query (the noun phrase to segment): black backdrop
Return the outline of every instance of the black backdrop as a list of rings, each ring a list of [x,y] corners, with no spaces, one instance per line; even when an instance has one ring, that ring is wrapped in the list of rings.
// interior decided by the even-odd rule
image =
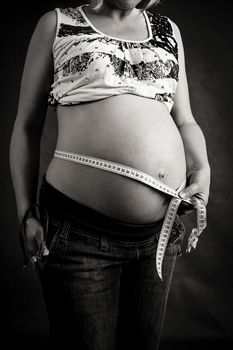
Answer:
[[[232,62],[233,50],[232,46],[233,29],[232,25],[233,5],[229,1],[175,0],[164,0],[159,11],[168,16],[176,22],[180,28],[184,44],[192,108],[196,119],[205,134],[212,171],[211,197],[208,207],[208,227],[201,237],[197,250],[188,255],[184,253],[177,263],[169,299],[161,349],[192,348],[206,349],[209,345],[224,348],[227,342],[233,342],[233,318],[232,247],[233,249],[231,224],[232,194],[231,180],[232,172],[232,78]],[[19,348],[32,349],[47,348],[47,335],[48,321],[39,283],[31,269],[22,270],[20,266],[21,258],[18,236],[18,226],[15,202],[9,167],[9,144],[16,113],[20,82],[27,47],[33,30],[39,17],[45,12],[55,7],[76,3],[71,1],[54,1],[48,0],[44,2],[32,2],[28,5],[24,0],[15,5],[5,3],[4,9],[1,5],[1,85],[1,100],[2,114],[0,119],[1,133],[0,143],[1,149],[0,165],[1,169],[1,209],[0,213],[1,227],[1,303],[2,335],[8,339],[7,349],[16,340]],[[57,128],[55,114],[49,109],[41,145],[41,175],[45,170],[54,150]],[[192,220],[192,216],[186,216],[185,221],[188,230]]]

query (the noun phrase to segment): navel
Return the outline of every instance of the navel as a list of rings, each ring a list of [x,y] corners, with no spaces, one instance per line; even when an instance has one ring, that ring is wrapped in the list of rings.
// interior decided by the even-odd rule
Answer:
[[[165,171],[163,168],[159,173],[158,175],[161,180],[165,179],[166,175]]]

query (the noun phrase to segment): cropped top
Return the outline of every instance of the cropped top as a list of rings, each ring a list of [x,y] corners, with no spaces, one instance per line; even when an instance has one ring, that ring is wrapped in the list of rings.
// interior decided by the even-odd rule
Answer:
[[[57,28],[53,46],[54,68],[54,80],[49,91],[48,104],[53,106],[62,105],[71,105],[107,98],[113,96],[127,93],[141,96],[163,102],[170,112],[174,102],[174,96],[178,82],[179,65],[178,60],[178,46],[170,19],[160,14],[153,14],[146,10],[143,11],[149,34],[148,38],[140,41],[126,40],[107,35],[99,31],[91,22],[83,10],[83,6],[89,6],[85,4],[74,8],[56,8],[57,18]]]

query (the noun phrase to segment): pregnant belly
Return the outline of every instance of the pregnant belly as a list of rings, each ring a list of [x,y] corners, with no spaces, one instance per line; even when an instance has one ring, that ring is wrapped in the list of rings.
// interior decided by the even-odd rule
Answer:
[[[73,152],[105,159],[116,162],[136,168],[153,176],[176,190],[185,178],[186,170],[184,148],[179,132],[165,106],[158,102],[144,99],[129,95],[107,99],[86,105],[81,105],[69,108],[61,107],[58,111],[58,137],[56,149]],[[49,165],[46,174],[47,181],[60,191],[64,193],[71,198],[104,214],[122,221],[134,223],[149,223],[163,218],[166,212],[170,197],[137,181],[109,172],[61,159],[53,158]]]

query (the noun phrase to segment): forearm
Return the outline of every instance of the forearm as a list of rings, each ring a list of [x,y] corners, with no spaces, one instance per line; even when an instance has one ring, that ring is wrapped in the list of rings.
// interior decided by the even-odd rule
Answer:
[[[193,123],[189,123],[184,123],[179,127],[179,131],[181,135],[183,142],[185,151],[187,168],[187,173],[195,169],[204,169],[209,170],[209,165],[207,153],[207,149],[205,139],[202,131],[198,124],[194,122]]]
[[[23,217],[29,207],[34,204],[37,200],[37,191],[39,171],[40,157],[40,138],[30,134],[28,131],[23,130],[23,127],[15,126],[12,134],[10,146],[10,168],[11,174],[15,195],[18,214],[18,219],[21,224],[21,222]]]

